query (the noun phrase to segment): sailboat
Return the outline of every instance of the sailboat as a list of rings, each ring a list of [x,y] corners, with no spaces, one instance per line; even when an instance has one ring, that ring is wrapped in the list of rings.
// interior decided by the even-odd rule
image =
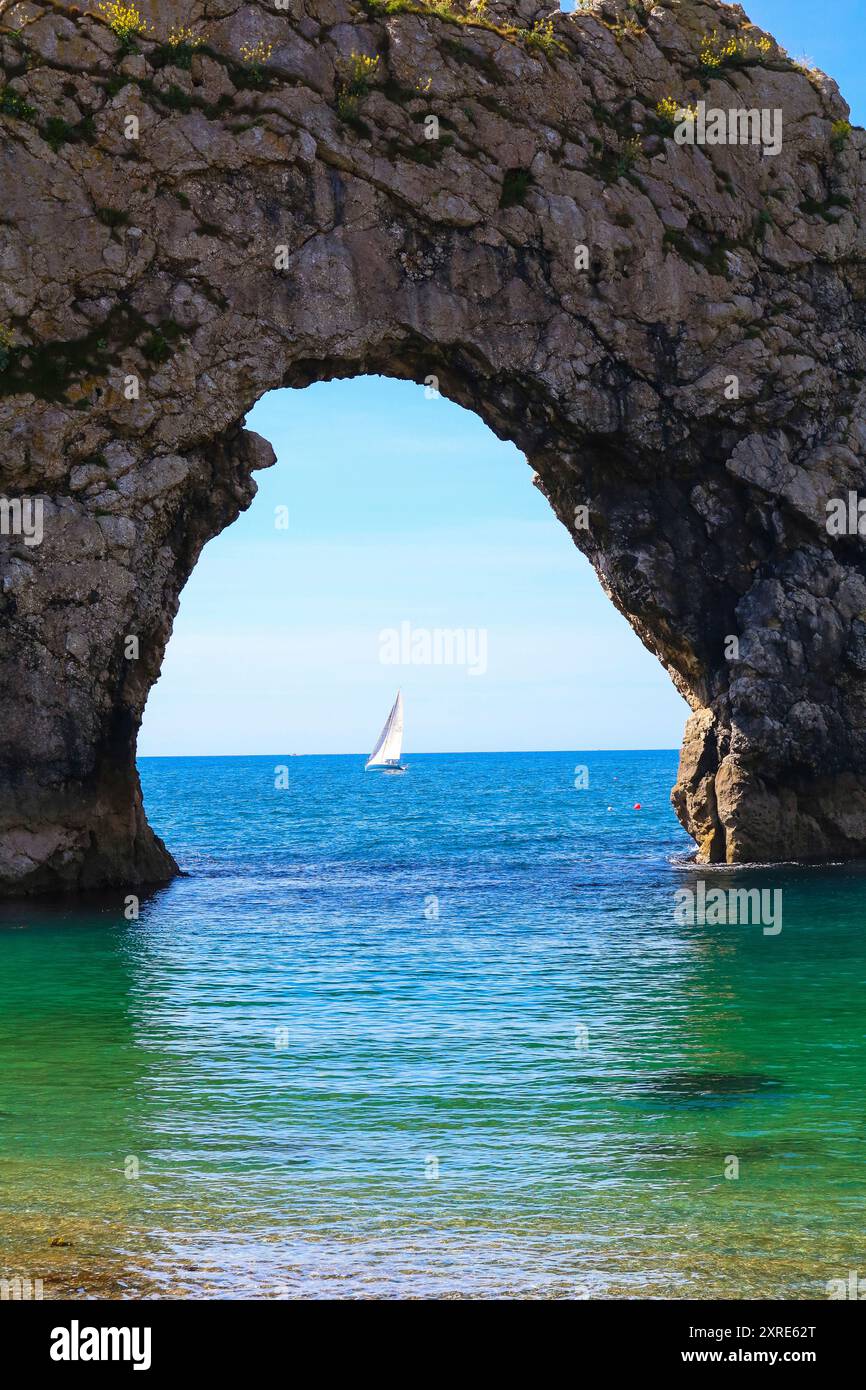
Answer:
[[[365,766],[365,770],[380,770],[386,772],[404,772],[406,767],[400,761],[402,748],[404,723],[402,693],[398,690],[395,701],[373,751]]]

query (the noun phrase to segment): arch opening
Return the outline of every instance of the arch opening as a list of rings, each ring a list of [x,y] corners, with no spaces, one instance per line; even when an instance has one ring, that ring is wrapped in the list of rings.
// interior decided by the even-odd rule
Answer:
[[[272,441],[278,462],[256,475],[257,494],[248,510],[208,544],[184,591],[159,680],[149,695],[138,745],[139,755],[361,753],[372,739],[395,686],[402,686],[408,706],[407,752],[458,752],[673,748],[679,745],[686,710],[659,667],[611,607],[593,572],[532,482],[532,472],[517,448],[494,437],[477,416],[449,402],[430,380],[421,385],[378,377],[360,377],[269,393],[252,410],[248,425]]]

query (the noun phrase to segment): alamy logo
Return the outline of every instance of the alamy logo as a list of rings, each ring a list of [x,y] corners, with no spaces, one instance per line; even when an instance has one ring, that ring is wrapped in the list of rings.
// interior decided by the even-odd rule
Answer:
[[[707,889],[705,881],[699,880],[695,889],[685,888],[676,891],[674,917],[678,925],[761,925],[765,936],[776,936],[782,931],[782,889]]]
[[[16,1277],[9,1279],[0,1279],[0,1301],[41,1301],[44,1296],[43,1280],[39,1278],[34,1279]]]
[[[441,629],[413,628],[410,622],[404,620],[398,629],[385,629],[380,632],[380,663],[390,665],[428,665],[467,666],[469,676],[484,675],[487,670],[487,629]]]
[[[828,1280],[826,1286],[828,1295],[831,1300],[856,1300],[861,1301],[866,1300],[866,1280],[862,1280],[857,1271],[850,1270],[847,1279],[841,1278]]]
[[[706,102],[700,100],[694,108],[678,108],[676,114],[677,124],[674,131],[674,140],[681,145],[762,145],[764,156],[776,156],[782,151],[783,113],[782,109],[708,108]]]
[[[72,1320],[70,1327],[55,1327],[51,1333],[50,1358],[57,1362],[93,1361],[132,1362],[134,1370],[148,1370],[151,1365],[151,1328],[128,1328],[80,1326],[78,1320]]]
[[[43,520],[44,506],[43,499],[26,497],[9,499],[0,496],[0,534],[22,536],[26,545],[33,546],[41,544],[43,537]]]
[[[826,529],[829,535],[866,535],[866,498],[861,499],[856,491],[848,491],[847,498],[831,498],[826,503]]]

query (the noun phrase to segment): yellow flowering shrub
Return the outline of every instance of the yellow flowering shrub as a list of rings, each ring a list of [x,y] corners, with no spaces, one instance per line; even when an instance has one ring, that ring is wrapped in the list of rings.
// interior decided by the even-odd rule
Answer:
[[[697,115],[696,109],[678,102],[673,97],[669,96],[657,103],[656,114],[662,124],[671,130],[683,120],[695,120]]]
[[[202,36],[196,34],[191,27],[179,25],[171,29],[166,41],[169,47],[174,48],[181,47],[191,49],[198,47],[203,41]]]
[[[124,0],[100,0],[97,8],[116,36],[126,43],[137,34],[145,34],[150,27],[134,3],[124,3]]]
[[[241,48],[241,56],[244,62],[254,66],[260,66],[269,60],[273,51],[273,44],[266,44],[263,40],[253,45],[244,44]]]
[[[714,72],[726,66],[760,62],[770,54],[773,48],[772,42],[767,38],[752,39],[746,35],[732,35],[724,40],[720,39],[718,30],[713,30],[711,34],[705,36],[702,42],[699,58],[701,67],[708,72]]]

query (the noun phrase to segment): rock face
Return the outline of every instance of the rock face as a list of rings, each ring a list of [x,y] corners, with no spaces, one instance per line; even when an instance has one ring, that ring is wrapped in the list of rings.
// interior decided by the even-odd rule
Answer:
[[[117,35],[106,18],[58,3],[19,1],[0,30],[0,497],[0,887],[6,894],[162,881],[177,869],[145,820],[134,762],[137,731],[186,580],[204,544],[251,502],[254,470],[274,461],[268,444],[242,428],[245,413],[267,389],[366,372],[429,379],[523,449],[556,513],[595,566],[605,590],[692,705],[673,802],[705,862],[834,857],[866,852],[866,565],[858,527],[830,534],[826,504],[864,483],[866,142],[831,80],[794,64],[733,5],[600,0],[569,16],[524,0],[430,9],[420,0],[285,0],[251,5],[228,0],[154,8],[147,34]],[[753,108],[783,115],[783,146],[677,143],[665,100],[684,107]],[[28,534],[16,504],[42,505],[42,535]],[[192,26],[201,46],[168,42],[173,22]]]

